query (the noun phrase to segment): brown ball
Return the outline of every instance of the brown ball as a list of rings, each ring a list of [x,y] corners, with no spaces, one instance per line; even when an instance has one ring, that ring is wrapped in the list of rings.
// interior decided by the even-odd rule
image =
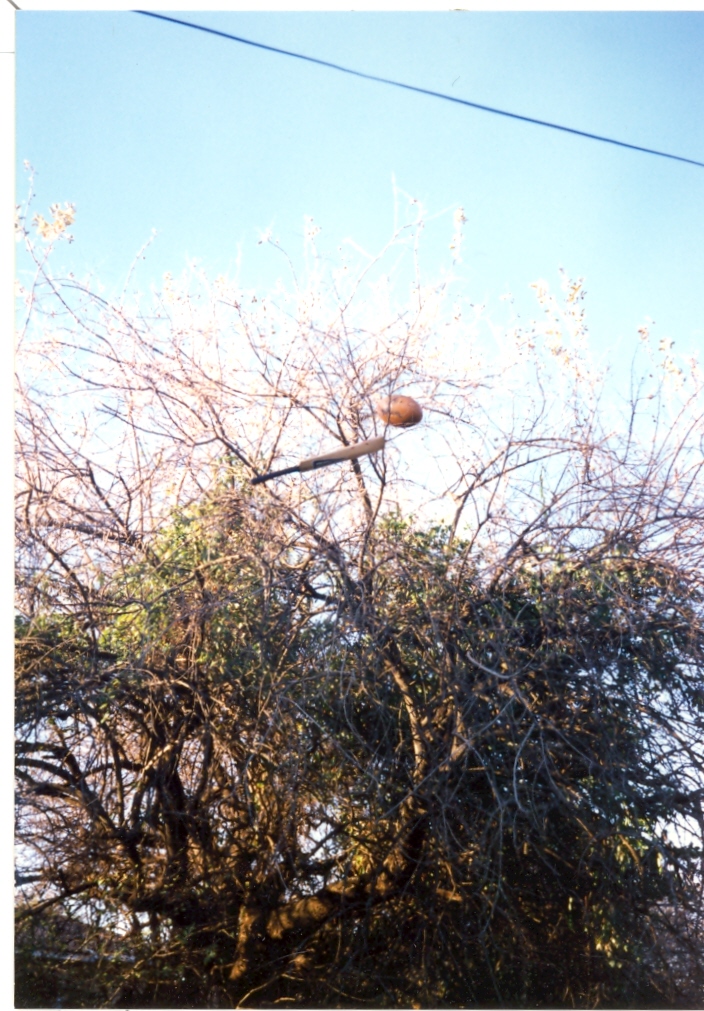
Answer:
[[[403,395],[394,395],[384,399],[377,404],[376,411],[379,418],[386,424],[396,427],[410,427],[421,421],[423,414],[422,408],[413,398]]]

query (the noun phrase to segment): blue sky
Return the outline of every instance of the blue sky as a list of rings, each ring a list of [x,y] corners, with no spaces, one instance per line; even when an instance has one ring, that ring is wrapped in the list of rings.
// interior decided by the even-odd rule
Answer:
[[[371,250],[390,236],[393,220],[392,182],[422,201],[431,215],[448,210],[428,227],[422,259],[429,280],[447,261],[453,208],[463,205],[467,219],[463,272],[472,299],[492,303],[510,289],[520,307],[533,312],[529,283],[543,277],[557,288],[559,267],[586,279],[588,319],[597,351],[619,347],[625,364],[646,315],[684,352],[702,343],[701,298],[704,286],[704,170],[519,122],[366,81],[132,13],[29,11],[17,15],[17,197],[26,192],[22,162],[29,159],[36,171],[36,210],[46,215],[50,203],[69,200],[77,205],[76,241],[59,255],[69,270],[92,273],[109,286],[120,283],[138,249],[156,228],[157,236],[135,278],[142,288],[196,259],[211,273],[233,272],[240,251],[244,283],[269,288],[282,263],[256,241],[268,226],[294,256],[302,248],[304,216],[311,215],[322,229],[319,245],[332,254],[347,236]],[[411,84],[704,161],[704,13],[224,12],[174,12],[174,16]]]

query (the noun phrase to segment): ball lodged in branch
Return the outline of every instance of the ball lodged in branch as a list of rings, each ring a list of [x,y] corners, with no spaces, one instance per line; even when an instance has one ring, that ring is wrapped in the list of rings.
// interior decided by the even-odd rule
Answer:
[[[423,414],[421,406],[411,397],[404,395],[392,395],[379,401],[376,406],[376,412],[381,421],[394,427],[408,428],[421,421]]]

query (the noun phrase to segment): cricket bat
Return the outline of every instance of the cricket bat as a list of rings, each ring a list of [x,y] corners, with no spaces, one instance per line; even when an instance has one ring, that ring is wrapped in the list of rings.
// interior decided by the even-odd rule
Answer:
[[[343,461],[355,459],[365,455],[377,452],[385,446],[385,438],[382,436],[357,444],[334,450],[322,455],[302,460],[297,465],[261,475],[252,479],[251,484],[256,485],[277,477],[297,472],[304,472],[317,469]]]

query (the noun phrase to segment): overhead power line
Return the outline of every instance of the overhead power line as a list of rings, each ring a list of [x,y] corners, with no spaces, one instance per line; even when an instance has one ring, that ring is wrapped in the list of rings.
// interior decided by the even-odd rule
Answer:
[[[443,93],[375,75],[370,74],[314,57],[272,46],[187,21],[152,12],[137,10],[136,13],[201,31],[249,46],[298,59],[364,79],[389,85],[490,113],[629,149],[670,159],[704,168],[704,162],[633,144],[550,122],[496,108]]]

